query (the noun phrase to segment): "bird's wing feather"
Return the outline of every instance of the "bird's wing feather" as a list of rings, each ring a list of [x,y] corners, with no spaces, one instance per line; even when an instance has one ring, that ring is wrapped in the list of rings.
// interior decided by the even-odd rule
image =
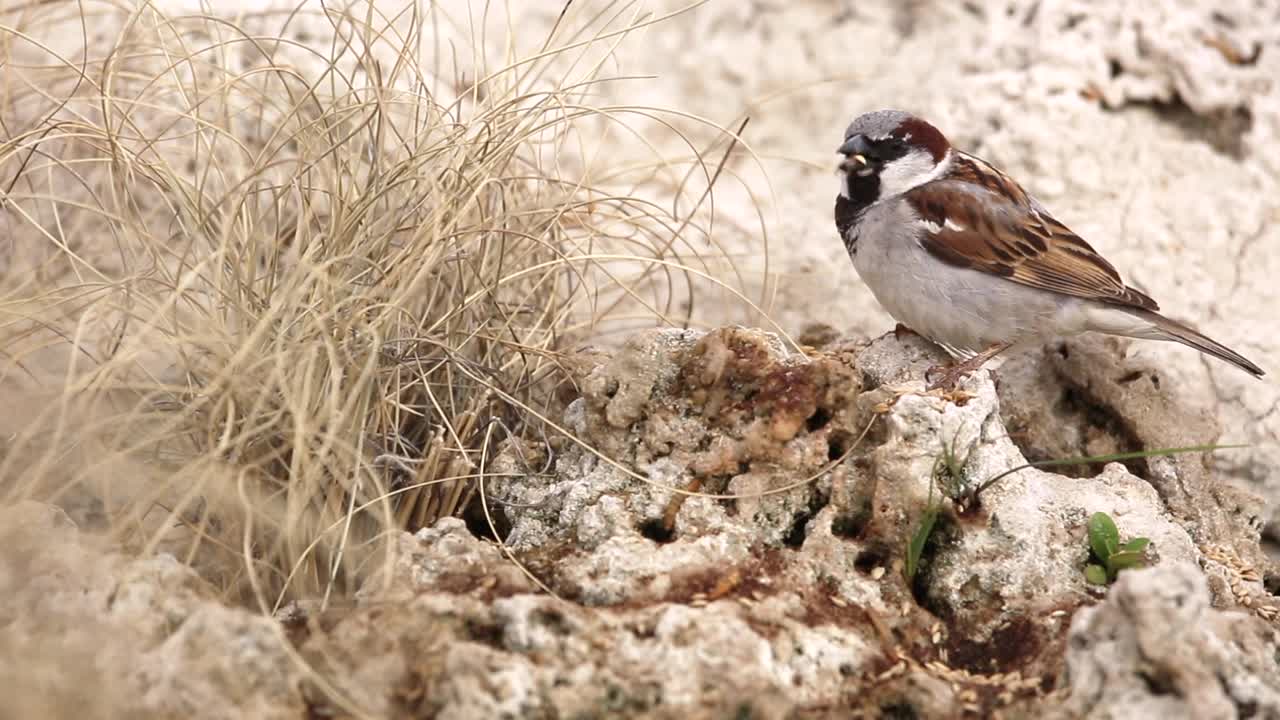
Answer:
[[[949,264],[990,273],[1021,284],[1073,296],[1154,311],[1159,309],[1154,299],[1125,285],[1116,269],[1089,244],[1049,214],[1015,182],[979,159],[957,153],[951,173],[941,179],[914,188],[904,195],[926,226],[920,242],[930,254]]]

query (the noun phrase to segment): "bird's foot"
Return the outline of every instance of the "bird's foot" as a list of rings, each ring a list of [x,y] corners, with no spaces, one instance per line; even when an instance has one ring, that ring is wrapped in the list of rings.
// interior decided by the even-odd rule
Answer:
[[[928,391],[954,391],[959,382],[973,372],[976,368],[965,367],[965,363],[954,363],[945,365],[935,365],[926,370],[925,377]]]
[[[971,373],[981,368],[985,363],[1010,346],[1010,343],[997,343],[965,360],[949,365],[939,365],[929,368],[926,372],[925,377],[928,391],[940,391],[951,392],[955,391],[957,384]]]

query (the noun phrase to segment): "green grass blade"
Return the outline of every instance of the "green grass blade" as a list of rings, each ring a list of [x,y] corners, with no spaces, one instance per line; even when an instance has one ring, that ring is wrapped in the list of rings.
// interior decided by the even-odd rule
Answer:
[[[919,568],[919,562],[928,539],[937,520],[938,508],[931,503],[926,509],[908,543],[904,567],[904,576],[909,585],[912,582]]]
[[[1003,472],[984,482],[978,489],[979,493],[1005,477],[1022,470],[1035,467],[1052,467],[1121,461],[1199,452],[1210,452],[1220,450],[1248,448],[1248,444],[1227,444],[1223,445],[1203,445],[1169,448],[1102,455],[1037,461],[1027,463]]]

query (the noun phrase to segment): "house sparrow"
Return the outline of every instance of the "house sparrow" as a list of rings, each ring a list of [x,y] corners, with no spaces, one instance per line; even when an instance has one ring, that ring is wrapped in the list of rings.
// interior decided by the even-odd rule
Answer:
[[[954,148],[937,128],[917,117],[896,109],[862,114],[851,123],[839,148],[841,185],[835,206],[835,224],[860,276],[886,311],[902,324],[937,343],[962,361],[945,369],[932,387],[953,387],[958,380],[1007,348],[1090,331],[1138,338],[1176,341],[1231,363],[1260,378],[1264,371],[1241,355],[1185,325],[1160,315],[1156,301],[1124,283],[1117,271],[1093,247],[1054,218],[1017,183],[982,160]]]

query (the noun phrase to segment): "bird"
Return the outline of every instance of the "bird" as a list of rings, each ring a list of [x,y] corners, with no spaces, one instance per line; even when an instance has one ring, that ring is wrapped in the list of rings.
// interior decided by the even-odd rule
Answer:
[[[1259,378],[1265,374],[1261,368],[1238,353],[1185,324],[1162,315],[1155,299],[1123,282],[1120,273],[1095,248],[1055,218],[1017,182],[982,159],[953,147],[943,133],[926,121],[904,110],[885,109],[859,115],[848,126],[838,150],[840,183],[834,211],[836,227],[859,276],[885,310],[902,325],[942,346],[956,361],[929,369],[930,389],[948,389],[1003,351],[1091,331],[1134,338],[1174,341],[1230,363]]]

